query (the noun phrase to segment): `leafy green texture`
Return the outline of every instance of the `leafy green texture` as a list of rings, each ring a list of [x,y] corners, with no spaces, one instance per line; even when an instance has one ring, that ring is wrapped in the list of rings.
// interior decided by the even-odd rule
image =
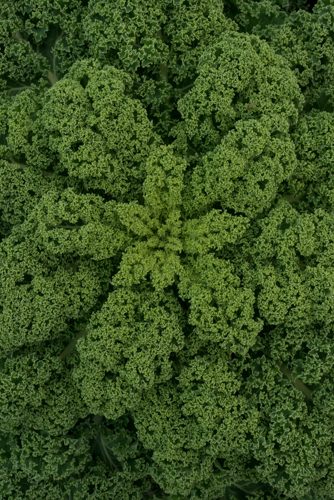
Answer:
[[[136,407],[147,391],[155,384],[159,384],[169,380],[173,376],[170,355],[181,350],[184,344],[182,329],[182,310],[174,297],[150,291],[140,293],[121,288],[110,293],[101,310],[93,316],[87,327],[86,337],[77,344],[81,363],[74,370],[74,378],[80,386],[83,398],[96,415],[102,414],[111,419],[119,418],[127,411]]]
[[[175,127],[175,134],[184,152],[189,154],[197,159],[200,154],[207,152],[218,146],[226,133],[233,129],[238,120],[258,119],[267,115],[278,115],[278,126],[283,128],[287,119],[294,124],[298,115],[298,109],[303,101],[298,86],[296,79],[284,60],[273,51],[266,43],[256,36],[242,34],[235,31],[221,36],[218,41],[203,52],[198,65],[198,75],[191,89],[179,100],[178,107],[182,118]]]
[[[334,499],[334,377],[334,145],[334,2],[298,0],[160,0],[156,1],[108,0],[2,0],[0,7],[0,499],[107,500],[169,499],[216,500],[274,499],[329,500]]]

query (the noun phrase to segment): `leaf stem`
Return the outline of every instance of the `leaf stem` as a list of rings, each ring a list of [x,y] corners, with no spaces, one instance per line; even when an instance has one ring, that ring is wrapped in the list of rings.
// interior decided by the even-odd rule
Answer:
[[[304,395],[307,400],[312,400],[312,396],[313,394],[312,390],[307,387],[302,380],[293,376],[292,372],[289,370],[287,366],[282,363],[279,367],[282,373],[287,377],[297,390],[301,391]]]

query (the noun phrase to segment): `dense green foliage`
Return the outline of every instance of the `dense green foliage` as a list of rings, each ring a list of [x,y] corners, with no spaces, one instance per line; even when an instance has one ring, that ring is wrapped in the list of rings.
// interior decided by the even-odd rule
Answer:
[[[101,500],[181,499],[211,500],[264,499],[331,500],[334,494],[334,0],[319,0],[314,7],[305,0],[1,0],[0,5],[0,498],[4,500]]]

